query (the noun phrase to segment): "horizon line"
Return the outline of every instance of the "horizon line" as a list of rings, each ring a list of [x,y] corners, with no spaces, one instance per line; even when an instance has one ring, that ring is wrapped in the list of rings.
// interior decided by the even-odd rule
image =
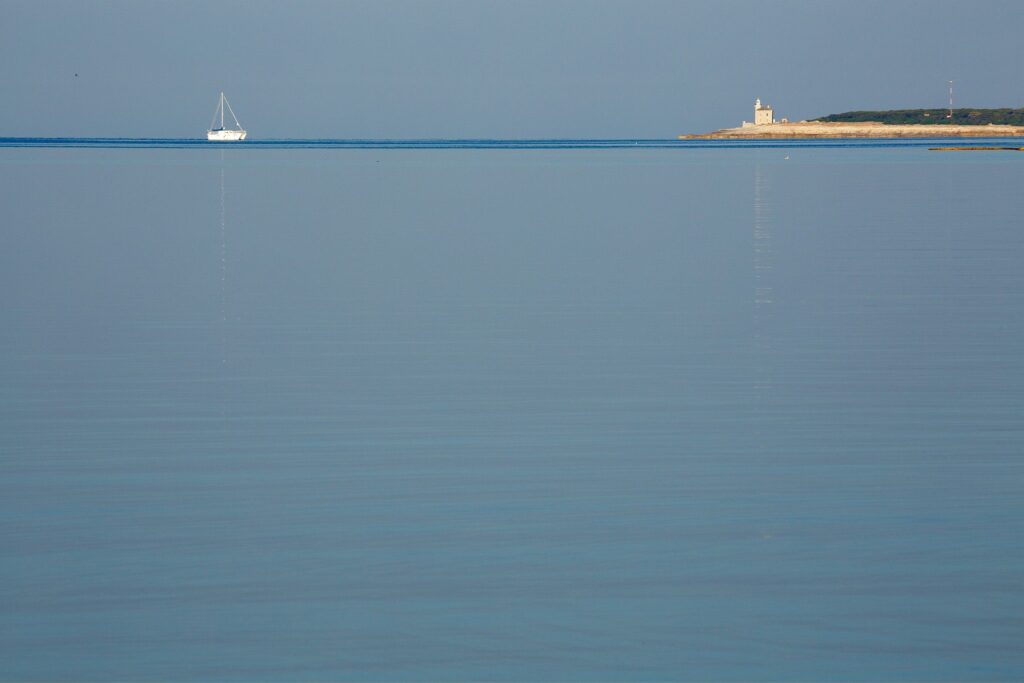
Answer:
[[[209,141],[205,138],[147,137],[23,136],[0,136],[0,148],[103,148],[230,148],[267,149],[280,148],[363,149],[627,149],[689,149],[718,147],[739,148],[818,147],[914,147],[926,145],[938,140],[963,140],[958,136],[937,135],[933,137],[895,138],[793,138],[725,139],[633,138],[281,138],[249,139],[242,141]],[[976,142],[987,138],[971,138]]]

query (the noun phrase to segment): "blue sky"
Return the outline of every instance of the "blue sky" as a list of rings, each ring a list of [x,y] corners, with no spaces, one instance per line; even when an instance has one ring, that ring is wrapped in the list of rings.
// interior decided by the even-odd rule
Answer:
[[[1020,29],[1024,26],[1024,2],[862,1],[855,2],[733,1],[700,2],[573,0],[466,1],[460,0],[241,2],[63,2],[0,0],[0,135],[202,136],[222,88],[253,138],[306,137],[385,138],[450,137],[667,137],[739,124],[757,96],[774,105],[778,116],[800,119],[856,108],[944,107],[947,80],[955,79],[957,103],[973,106],[1024,106]]]

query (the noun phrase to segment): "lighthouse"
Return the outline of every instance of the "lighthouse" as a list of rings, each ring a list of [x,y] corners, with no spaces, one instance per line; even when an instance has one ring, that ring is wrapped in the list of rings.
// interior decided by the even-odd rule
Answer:
[[[773,114],[773,110],[771,106],[766,104],[763,105],[758,97],[755,101],[754,110],[754,125],[757,126],[770,124],[774,123]]]

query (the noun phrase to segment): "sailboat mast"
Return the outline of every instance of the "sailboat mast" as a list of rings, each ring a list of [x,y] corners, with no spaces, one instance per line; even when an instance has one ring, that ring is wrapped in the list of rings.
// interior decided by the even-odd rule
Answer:
[[[220,129],[224,129],[224,94],[222,91],[220,94],[220,102],[219,106],[220,110]]]

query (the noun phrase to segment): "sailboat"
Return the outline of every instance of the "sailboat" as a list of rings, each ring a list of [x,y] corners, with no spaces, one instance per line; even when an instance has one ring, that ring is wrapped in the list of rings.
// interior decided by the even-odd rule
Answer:
[[[207,137],[208,141],[237,141],[244,140],[248,132],[242,128],[223,92],[221,91],[217,107],[215,110],[211,126],[207,133]],[[226,129],[224,123],[225,108],[229,112],[234,120],[236,128],[232,129]],[[215,127],[219,118],[219,126]]]

